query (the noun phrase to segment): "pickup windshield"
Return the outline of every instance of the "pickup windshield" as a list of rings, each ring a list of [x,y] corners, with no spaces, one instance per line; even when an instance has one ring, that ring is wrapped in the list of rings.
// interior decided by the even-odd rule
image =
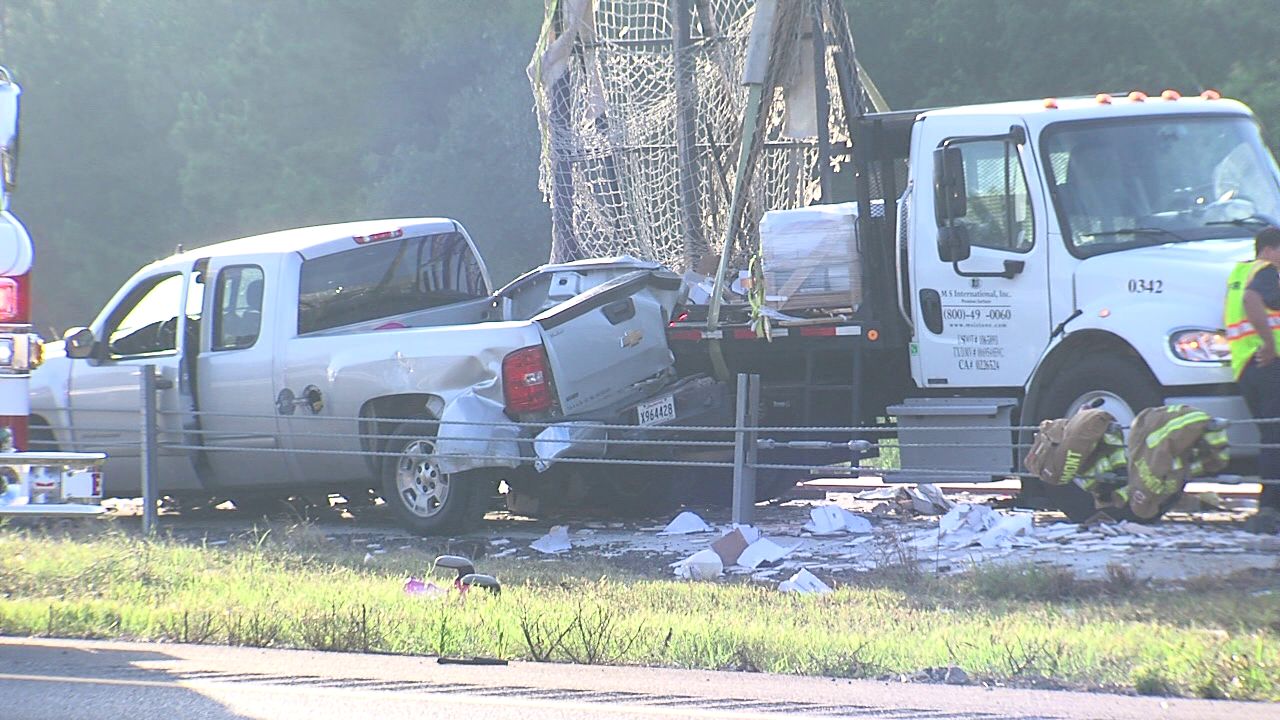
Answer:
[[[1275,162],[1263,144],[1257,124],[1245,116],[1168,116],[1068,123],[1052,126],[1043,134],[1042,147],[1052,197],[1064,235],[1075,255],[1090,256],[1140,246],[1253,234],[1264,221],[1250,222],[1255,218],[1275,218],[1280,207],[1280,189]]]
[[[478,261],[465,237],[456,232],[383,241],[308,260],[302,263],[298,307],[298,333],[303,334],[419,311],[488,296],[488,290]]]

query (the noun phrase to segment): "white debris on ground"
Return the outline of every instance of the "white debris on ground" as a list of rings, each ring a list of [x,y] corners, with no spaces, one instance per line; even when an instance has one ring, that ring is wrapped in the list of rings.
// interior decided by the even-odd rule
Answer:
[[[806,569],[801,569],[787,580],[780,582],[778,589],[783,592],[806,594],[826,594],[834,591],[830,587]]]
[[[1068,522],[1058,513],[998,509],[980,502],[991,498],[960,495],[949,498],[932,486],[879,488],[859,494],[829,492],[827,502],[796,500],[774,507],[759,507],[756,526],[725,525],[686,510],[660,526],[589,522],[573,534],[573,549],[636,567],[670,568],[676,576],[694,581],[748,575],[751,581],[775,585],[804,570],[827,581],[907,563],[929,573],[954,573],[989,564],[1033,564],[1069,568],[1083,578],[1104,576],[1109,565],[1122,564],[1138,577],[1172,580],[1257,568],[1276,569],[1280,551],[1280,538],[1247,534],[1234,522],[1193,522],[1185,515],[1148,526],[1130,522],[1083,526]],[[514,545],[495,537],[493,555],[511,558]]]
[[[826,536],[849,533],[860,534],[871,533],[873,528],[869,520],[836,505],[824,505],[813,508],[810,512],[811,520],[803,526],[803,530],[813,535],[820,536]]]
[[[717,557],[719,569],[706,553],[687,576],[718,578],[722,582],[756,582],[772,588],[804,569],[831,586],[886,567],[911,565],[928,574],[956,573],[998,564],[1062,567],[1083,578],[1105,578],[1113,565],[1123,566],[1137,578],[1170,582],[1256,570],[1280,572],[1280,537],[1246,533],[1242,522],[1253,512],[1252,501],[1237,492],[1188,493],[1183,508],[1150,525],[1123,522],[1083,526],[1065,521],[1061,513],[1010,509],[1007,495],[950,491],[944,497],[935,487],[884,486],[862,492],[830,490],[782,503],[757,506],[753,526],[733,526],[726,509],[689,511],[638,522],[596,518],[561,519],[554,525],[500,512],[492,513],[477,533],[445,540],[407,536],[390,519],[362,513],[359,520],[321,521],[307,531],[324,533],[323,541],[344,544],[371,566],[381,564],[395,553],[428,549],[509,562],[596,559],[646,575],[670,577],[678,563],[704,550]],[[162,517],[176,534],[210,548],[225,546],[247,533],[236,511],[219,511],[209,518]]]
[[[678,535],[713,532],[714,528],[710,527],[698,514],[690,511],[680,512],[658,535]]]
[[[692,580],[713,580],[723,574],[724,565],[719,555],[713,549],[702,549],[685,559],[672,564],[676,577]]]
[[[544,554],[557,554],[569,551],[572,547],[568,534],[568,528],[564,525],[555,525],[545,535],[530,544],[530,548]]]

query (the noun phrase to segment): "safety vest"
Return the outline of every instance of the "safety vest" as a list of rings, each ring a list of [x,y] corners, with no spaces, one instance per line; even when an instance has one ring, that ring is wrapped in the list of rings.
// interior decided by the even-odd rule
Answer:
[[[1271,264],[1263,259],[1237,263],[1229,276],[1224,311],[1224,323],[1231,355],[1231,364],[1234,378],[1238,380],[1247,364],[1255,353],[1263,346],[1263,342],[1248,319],[1244,307],[1243,298],[1248,285],[1257,273]],[[1268,323],[1273,333],[1278,347],[1280,347],[1280,311],[1268,310]]]

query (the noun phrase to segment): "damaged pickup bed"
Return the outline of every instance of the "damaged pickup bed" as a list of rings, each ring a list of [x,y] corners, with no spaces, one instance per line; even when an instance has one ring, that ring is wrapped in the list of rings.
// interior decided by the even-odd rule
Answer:
[[[623,257],[543,266],[493,292],[484,263],[461,224],[445,219],[398,219],[294,229],[189,250],[153,263],[133,275],[88,327],[69,330],[32,377],[33,425],[47,448],[106,450],[105,496],[132,496],[139,494],[138,373],[154,365],[160,380],[160,493],[179,501],[222,498],[248,507],[295,494],[381,495],[407,527],[423,533],[454,533],[482,514],[501,479],[513,488],[573,467],[557,459],[609,456],[612,442],[661,425],[725,422],[725,388],[705,376],[677,379],[664,331],[685,290],[680,278],[653,264]]]

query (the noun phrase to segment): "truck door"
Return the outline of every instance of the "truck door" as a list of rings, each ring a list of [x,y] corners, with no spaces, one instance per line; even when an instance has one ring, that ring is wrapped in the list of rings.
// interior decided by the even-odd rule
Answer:
[[[277,303],[280,254],[262,254],[210,259],[206,274],[209,290],[205,298],[205,316],[209,321],[196,366],[199,431],[204,444],[203,461],[217,484],[228,488],[277,486],[288,483],[285,453],[281,452],[275,397],[274,339],[279,313],[273,311]]]
[[[158,454],[161,491],[199,489],[189,451],[178,446],[184,445],[183,422],[188,407],[182,398],[184,380],[179,372],[181,354],[190,340],[198,336],[204,286],[196,280],[196,272],[163,269],[137,279],[94,329],[97,342],[91,357],[73,360],[68,394],[73,435],[78,451],[105,451],[109,456],[103,470],[106,494],[130,496],[140,491],[140,369],[147,364],[155,365],[159,373],[171,386],[158,392],[160,450]]]
[[[911,370],[919,388],[1019,387],[1025,384],[1050,338],[1045,202],[1036,189],[1037,163],[1022,126],[987,118],[946,117],[944,137],[923,138],[916,149],[927,154],[917,166],[913,240],[911,255],[914,335]]]

